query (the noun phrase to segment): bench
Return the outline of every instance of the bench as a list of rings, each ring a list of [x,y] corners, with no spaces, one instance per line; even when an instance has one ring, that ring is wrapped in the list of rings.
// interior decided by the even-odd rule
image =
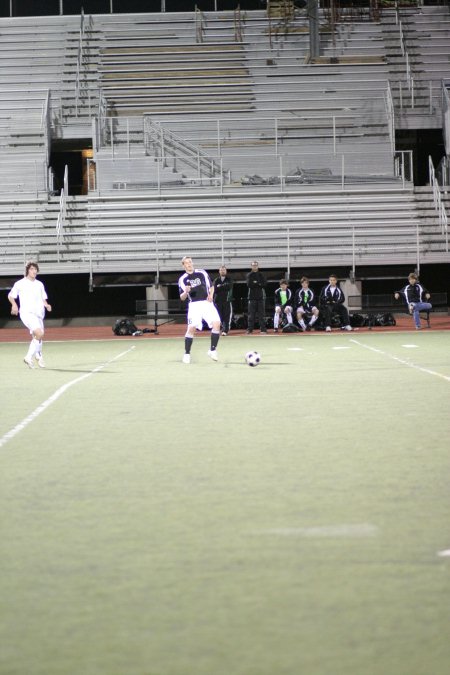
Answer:
[[[369,330],[375,325],[375,318],[376,314],[391,312],[394,313],[409,313],[409,310],[403,299],[396,300],[393,294],[372,294],[357,296],[348,296],[348,308],[350,313],[355,312],[368,313],[368,322]],[[448,306],[447,292],[431,293],[430,301],[433,307],[432,310],[425,311],[423,312],[428,328],[431,326],[430,313],[438,309],[446,309]]]

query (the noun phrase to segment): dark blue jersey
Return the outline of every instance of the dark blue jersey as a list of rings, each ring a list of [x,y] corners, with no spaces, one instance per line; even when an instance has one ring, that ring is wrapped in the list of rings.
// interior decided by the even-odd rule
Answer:
[[[180,277],[178,283],[180,295],[186,291],[186,286],[190,284],[191,288],[188,298],[190,302],[202,301],[207,299],[211,283],[210,279],[206,271],[202,269],[194,269],[193,273],[189,274],[186,272]]]
[[[301,308],[306,311],[310,311],[314,305],[313,301],[314,299],[314,293],[311,288],[303,289],[302,287],[296,290],[294,301],[294,308]]]

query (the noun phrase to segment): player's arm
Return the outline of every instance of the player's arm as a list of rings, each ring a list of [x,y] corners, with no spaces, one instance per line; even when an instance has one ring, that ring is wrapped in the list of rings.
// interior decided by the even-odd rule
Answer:
[[[16,302],[16,300],[13,296],[11,292],[8,296],[8,299],[11,304],[11,314],[14,315],[18,315],[19,311],[19,308]]]
[[[182,301],[186,300],[189,296],[191,290],[191,286],[188,284],[184,285],[183,283],[183,288],[180,287],[180,298]]]
[[[52,306],[46,301],[48,300],[44,300],[44,306],[46,310],[50,312],[52,311]]]

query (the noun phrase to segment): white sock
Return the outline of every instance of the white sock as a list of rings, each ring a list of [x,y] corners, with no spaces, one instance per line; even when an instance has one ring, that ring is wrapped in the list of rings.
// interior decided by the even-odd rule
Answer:
[[[37,346],[35,351],[35,355],[36,354],[42,355],[42,340],[38,340],[37,342]]]
[[[287,318],[288,324],[292,324],[293,322],[293,320],[291,314],[286,314]]]
[[[35,338],[33,338],[30,343],[27,354],[27,358],[28,360],[32,359],[34,355],[39,347],[40,341],[39,341]]]
[[[316,321],[318,317],[315,315],[313,315],[309,323],[310,326],[313,326]]]
[[[304,329],[306,329],[306,327],[305,323],[303,319],[301,319],[299,323],[300,323],[300,326]]]
[[[277,329],[279,325],[279,316],[280,315],[276,314],[274,316],[274,329]]]

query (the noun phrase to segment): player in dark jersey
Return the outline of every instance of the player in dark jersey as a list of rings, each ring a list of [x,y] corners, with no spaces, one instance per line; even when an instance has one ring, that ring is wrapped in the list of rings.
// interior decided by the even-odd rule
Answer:
[[[409,312],[413,315],[415,326],[417,330],[421,329],[420,315],[418,314],[422,311],[428,311],[432,309],[432,305],[428,301],[431,297],[429,292],[427,290],[418,280],[418,276],[414,273],[410,273],[408,277],[408,284],[402,289],[394,294],[397,300],[402,295],[408,307]]]
[[[232,317],[232,305],[233,281],[227,273],[227,268],[222,265],[219,269],[219,276],[215,278],[213,283],[214,289],[214,302],[221,318],[222,328],[222,335],[227,335],[229,331]]]
[[[280,281],[280,286],[276,289],[274,301],[275,302],[274,323],[274,332],[278,332],[280,320],[284,314],[289,325],[293,323],[292,314],[291,298],[292,294],[291,290],[288,287],[288,282],[285,278]]]
[[[217,346],[220,336],[220,316],[213,302],[214,288],[206,271],[202,269],[195,269],[191,256],[185,256],[181,261],[185,271],[178,282],[180,297],[182,301],[189,299],[189,304],[187,321],[188,325],[185,337],[185,353],[183,357],[183,363],[189,364],[191,359],[190,354],[195,330],[202,330],[203,319],[211,330],[211,341],[208,356],[214,361],[218,361]]]
[[[297,319],[300,327],[303,331],[310,330],[319,317],[319,311],[314,302],[314,292],[309,287],[309,279],[304,276],[300,279],[301,287],[296,290],[293,304],[296,311]],[[308,324],[305,323],[305,318],[309,319]]]
[[[351,329],[348,311],[344,304],[345,300],[345,296],[343,292],[337,284],[337,278],[335,274],[330,274],[329,279],[329,283],[322,288],[320,295],[320,306],[324,316],[326,329],[327,333],[331,331],[331,324],[333,315],[336,314],[339,316],[341,323],[341,329],[349,331],[353,330]]]

